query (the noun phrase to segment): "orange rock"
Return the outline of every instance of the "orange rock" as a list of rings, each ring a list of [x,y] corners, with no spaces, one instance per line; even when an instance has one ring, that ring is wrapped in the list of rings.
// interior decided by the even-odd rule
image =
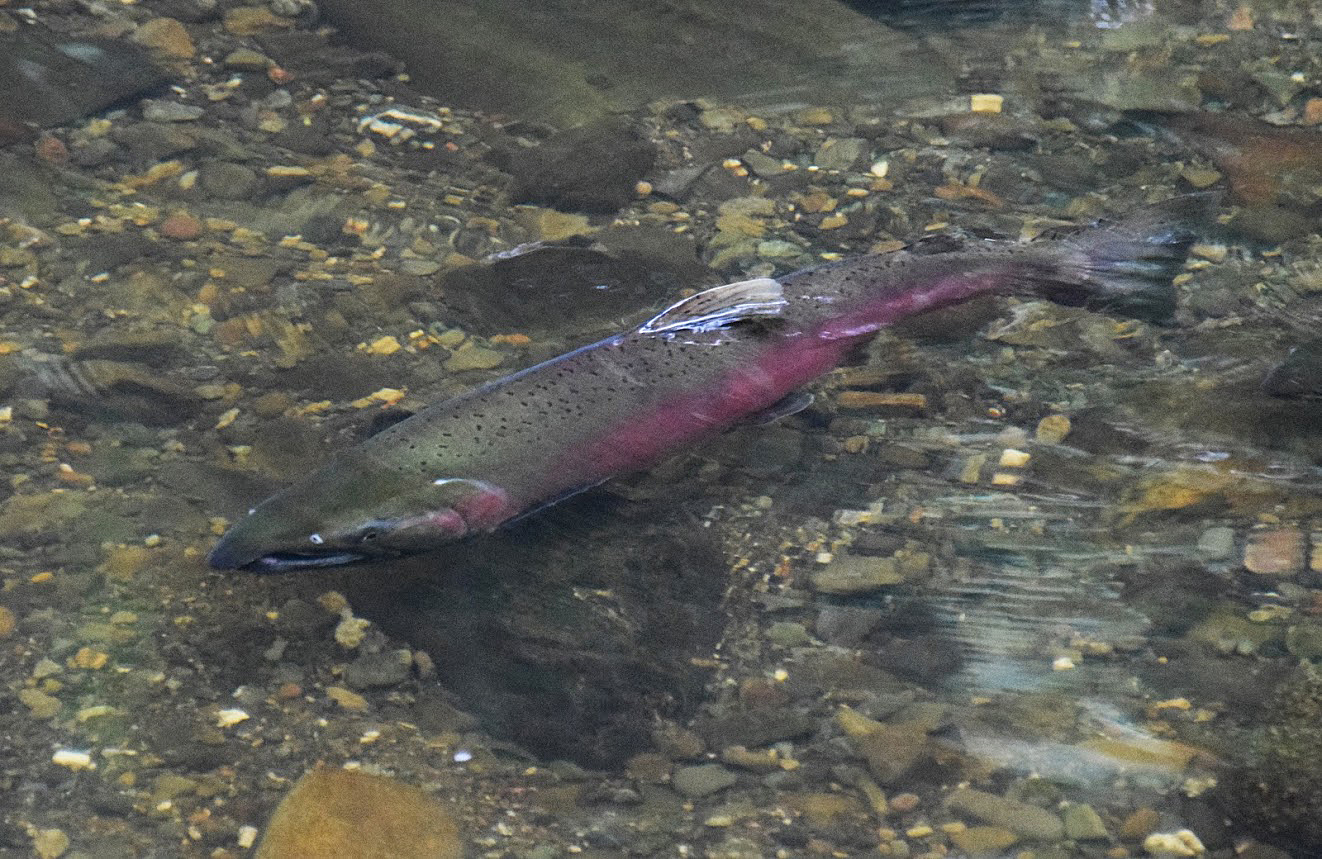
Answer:
[[[1243,564],[1249,572],[1266,575],[1287,575],[1299,572],[1303,567],[1305,559],[1305,534],[1298,528],[1279,528],[1251,532],[1245,551]]]
[[[44,134],[34,144],[35,151],[38,157],[47,162],[55,164],[63,164],[69,160],[69,152],[63,141],[52,135]]]
[[[1313,125],[1322,124],[1322,98],[1314,97],[1308,99],[1304,105],[1302,123],[1305,125]]]
[[[386,777],[346,770],[319,768],[304,775],[277,807],[255,856],[259,859],[306,859],[310,857],[335,857],[339,859],[460,859],[464,851],[457,825],[445,806],[420,789]]]
[[[202,234],[203,225],[200,219],[185,211],[178,211],[170,214],[162,221],[159,227],[160,233],[168,238],[180,240],[190,240],[198,238]]]
[[[884,407],[898,407],[919,410],[926,408],[926,396],[918,393],[893,393],[847,390],[839,393],[836,398],[837,405],[841,408],[852,409],[868,409]]]

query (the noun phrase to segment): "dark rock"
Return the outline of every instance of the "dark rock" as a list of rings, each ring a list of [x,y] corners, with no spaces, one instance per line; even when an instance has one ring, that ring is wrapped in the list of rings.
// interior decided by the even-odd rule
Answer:
[[[65,37],[38,26],[24,26],[0,35],[0,126],[32,124],[43,126],[63,125],[164,86],[167,80],[161,70],[152,64],[144,50],[124,41]]]
[[[152,252],[156,247],[149,238],[137,232],[102,233],[67,241],[66,248],[77,261],[84,274],[88,276],[111,271]]]
[[[641,137],[628,123],[611,119],[560,132],[535,148],[518,153],[510,159],[509,170],[515,179],[513,201],[538,203],[565,210],[606,213],[614,213],[635,197],[635,183],[650,171],[657,155],[656,145]]]
[[[718,792],[734,785],[738,779],[737,775],[732,771],[719,764],[706,764],[676,768],[672,776],[672,785],[677,792],[688,798],[699,798]]]
[[[1322,339],[1312,339],[1292,348],[1284,360],[1269,371],[1262,383],[1264,391],[1273,396],[1289,398],[1322,396]]]
[[[211,194],[222,199],[237,200],[245,200],[252,196],[259,183],[259,177],[251,168],[236,163],[220,161],[212,161],[203,165],[199,172],[199,179],[203,187]]]
[[[790,707],[745,708],[729,709],[700,720],[696,727],[711,747],[720,748],[738,745],[754,748],[807,735],[816,730],[818,720]]]
[[[1030,124],[1017,117],[1000,113],[971,112],[947,116],[941,119],[941,130],[949,136],[974,147],[1008,151],[1026,150],[1035,146],[1037,141]]]
[[[192,130],[173,124],[154,122],[142,122],[112,129],[110,138],[128,151],[135,166],[146,166],[193,149],[198,145],[198,139]]]
[[[346,683],[351,687],[356,689],[388,687],[397,685],[408,679],[411,665],[411,658],[408,650],[361,654],[359,658],[347,666],[343,675]]]

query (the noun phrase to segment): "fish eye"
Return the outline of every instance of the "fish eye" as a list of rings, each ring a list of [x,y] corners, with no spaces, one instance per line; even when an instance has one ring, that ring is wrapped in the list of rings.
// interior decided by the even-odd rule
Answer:
[[[312,544],[317,545],[322,545],[324,542],[324,538],[318,533],[314,533],[309,536],[309,540]]]

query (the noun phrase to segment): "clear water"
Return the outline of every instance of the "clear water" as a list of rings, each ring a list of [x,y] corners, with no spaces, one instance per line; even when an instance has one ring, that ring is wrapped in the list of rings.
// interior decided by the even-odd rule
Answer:
[[[224,60],[236,44],[295,59],[294,41],[142,1],[121,27],[179,15],[198,46],[162,102],[201,107],[191,119],[148,112],[140,101],[69,121],[66,97],[35,141],[21,129],[40,112],[0,113],[0,267],[1,455],[10,477],[0,509],[0,815],[0,853],[81,856],[241,856],[292,782],[318,761],[378,772],[426,789],[455,812],[473,855],[937,856],[1320,855],[1322,689],[1311,664],[1322,655],[1317,324],[1322,278],[1319,10],[1307,3],[857,4],[886,31],[859,27],[858,43],[783,54],[796,79],[779,80],[776,62],[702,85],[700,47],[664,86],[699,86],[669,101],[623,71],[684,64],[683,43],[593,41],[577,111],[621,97],[660,153],[615,207],[568,219],[514,203],[518,157],[567,122],[564,105],[536,90],[522,107],[470,101],[413,58],[435,46],[417,33],[345,19],[344,40],[404,57],[415,85],[326,60],[282,75]],[[687,288],[759,276],[935,237],[1025,239],[1207,186],[1229,190],[1220,218],[1179,279],[1180,313],[1165,328],[1015,297],[979,302],[902,326],[814,388],[815,405],[772,425],[742,428],[641,475],[627,475],[488,538],[412,559],[274,579],[206,569],[202,557],[228,519],[406,409],[471,388],[643,319]],[[543,30],[547,51],[573,48],[558,26],[601,13],[587,6],[516,15],[491,4],[511,47]],[[743,8],[729,14],[731,55],[770,36]],[[719,793],[684,787],[687,769],[718,761],[733,778]],[[362,121],[394,105],[416,112],[407,135]],[[71,83],[17,80],[34,101],[68,95]],[[277,3],[292,32],[314,32],[309,10]],[[1012,800],[972,811],[961,785]],[[822,169],[841,144],[858,155]]]

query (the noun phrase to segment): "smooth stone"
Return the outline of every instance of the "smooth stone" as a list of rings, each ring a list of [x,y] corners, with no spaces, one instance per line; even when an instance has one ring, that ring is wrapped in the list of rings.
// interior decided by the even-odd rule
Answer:
[[[202,165],[199,174],[199,180],[205,190],[216,197],[233,200],[246,199],[251,196],[259,181],[256,173],[248,167],[231,162],[213,161]]]
[[[795,647],[808,644],[811,638],[807,630],[801,623],[782,621],[771,624],[766,633],[767,639],[778,646],[787,647]]]
[[[760,177],[765,178],[773,176],[778,176],[788,171],[783,160],[766,154],[756,149],[749,149],[740,156],[741,159],[751,172]]]
[[[277,808],[255,855],[257,859],[301,859],[312,856],[334,856],[340,859],[377,859],[388,854],[393,859],[460,859],[465,849],[457,825],[446,806],[418,788],[385,777],[354,771],[320,768],[303,775]]]
[[[446,370],[453,373],[474,370],[490,369],[498,366],[504,362],[506,355],[501,352],[476,345],[470,341],[461,346],[444,364]]]
[[[733,786],[737,781],[737,775],[725,767],[718,764],[706,764],[676,768],[672,776],[672,785],[677,792],[688,798],[698,798],[710,795]]]
[[[921,725],[914,723],[881,724],[877,729],[854,737],[852,741],[859,754],[866,760],[875,779],[882,785],[890,785],[902,779],[928,752],[927,730]]]
[[[994,852],[1004,850],[1019,841],[1019,836],[1005,828],[995,826],[981,825],[950,832],[949,836],[952,843],[961,850],[973,854]]]
[[[870,142],[861,138],[833,138],[825,141],[817,150],[814,161],[821,169],[846,171],[852,168],[870,152]]]
[[[272,60],[259,52],[248,48],[241,48],[233,51],[224,58],[224,65],[228,68],[244,71],[263,71],[272,65]]]
[[[900,584],[904,580],[895,558],[844,555],[833,560],[823,569],[811,574],[811,582],[815,591],[839,595],[866,593],[888,586]]]
[[[1202,533],[1197,541],[1196,548],[1199,555],[1208,560],[1224,560],[1233,556],[1235,548],[1235,533],[1233,528],[1222,526],[1209,528]]]
[[[157,122],[185,122],[197,120],[204,115],[205,111],[201,106],[183,104],[176,102],[152,100],[148,100],[143,102],[143,115],[146,120]]]
[[[396,650],[374,653],[365,653],[346,667],[343,675],[346,684],[354,689],[377,688],[395,686],[408,679],[411,665],[411,655],[408,650]]]
[[[1104,822],[1098,813],[1088,804],[1071,804],[1064,809],[1062,815],[1066,837],[1076,840],[1107,840],[1110,835]]]
[[[945,805],[950,810],[974,817],[990,825],[1003,827],[1023,836],[1037,840],[1052,841],[1062,838],[1065,833],[1064,825],[1060,817],[1040,807],[982,791],[961,788],[946,798]]]
[[[1306,622],[1290,626],[1285,637],[1286,649],[1296,658],[1313,661],[1322,660],[1322,625]]]

